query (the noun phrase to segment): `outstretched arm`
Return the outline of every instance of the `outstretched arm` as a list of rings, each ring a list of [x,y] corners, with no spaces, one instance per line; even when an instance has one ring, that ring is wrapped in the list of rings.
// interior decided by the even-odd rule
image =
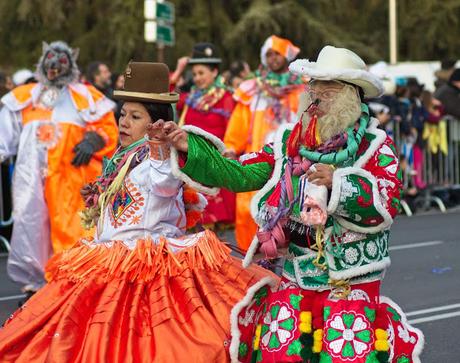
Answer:
[[[257,190],[263,187],[270,177],[273,170],[274,160],[273,151],[269,148],[265,148],[259,153],[255,153],[251,163],[234,160],[230,160],[223,157],[217,141],[205,132],[199,131],[196,132],[191,128],[186,131],[173,123],[166,123],[165,130],[174,148],[179,151],[178,160],[180,171],[194,181],[210,187],[222,187],[235,192],[240,192]]]

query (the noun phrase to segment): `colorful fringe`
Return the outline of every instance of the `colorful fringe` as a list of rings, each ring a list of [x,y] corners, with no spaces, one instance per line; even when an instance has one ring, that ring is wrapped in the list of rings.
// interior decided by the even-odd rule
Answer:
[[[162,236],[157,244],[151,239],[139,239],[135,248],[131,250],[122,241],[113,241],[109,245],[104,243],[98,244],[82,240],[73,248],[56,255],[49,260],[46,269],[46,279],[50,281],[64,278],[72,281],[76,281],[84,279],[96,272],[106,281],[122,276],[129,281],[139,280],[144,281],[149,281],[160,275],[176,276],[180,274],[186,269],[200,269],[215,270],[219,269],[224,261],[228,259],[231,250],[216,237],[212,231],[205,231],[201,235],[197,235],[198,241],[192,246],[175,253],[168,247],[168,240]]]

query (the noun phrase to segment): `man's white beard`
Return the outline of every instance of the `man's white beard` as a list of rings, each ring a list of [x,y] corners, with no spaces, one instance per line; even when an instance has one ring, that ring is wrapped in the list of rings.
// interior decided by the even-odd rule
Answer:
[[[322,108],[321,101],[318,106],[319,110],[325,114],[318,118],[317,127],[318,134],[322,143],[343,132],[357,121],[361,114],[361,102],[355,87],[347,85],[337,94],[335,98],[326,105],[324,103]],[[302,116],[303,130],[306,130],[311,116],[306,112]],[[313,101],[306,92],[306,105],[310,105]]]

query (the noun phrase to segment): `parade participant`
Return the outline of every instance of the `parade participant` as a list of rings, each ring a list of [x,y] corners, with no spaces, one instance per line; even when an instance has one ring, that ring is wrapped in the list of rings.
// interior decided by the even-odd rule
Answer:
[[[39,82],[23,85],[14,89],[0,100],[4,105],[0,114],[0,160],[17,154],[13,184],[14,225],[7,268],[9,276],[15,281],[22,284],[27,294],[31,294],[44,284],[44,266],[51,255],[72,246],[83,233],[77,213],[84,205],[78,192],[84,184],[93,180],[102,172],[102,157],[113,154],[117,141],[117,130],[112,110],[115,105],[92,87],[78,83],[78,69],[76,63],[78,49],[72,49],[63,42],[58,41],[50,44],[43,43],[43,53],[38,63],[36,75]]]
[[[368,72],[362,59],[350,50],[326,46],[321,51],[316,62],[297,60],[289,66],[292,73],[311,78],[306,92],[302,94],[297,123],[284,125],[278,131],[273,144],[265,145],[260,152],[244,156],[241,162],[224,158],[219,151],[223,145],[191,130],[182,130],[170,122],[164,128],[173,144],[180,152],[175,154],[182,172],[192,179],[210,186],[223,186],[237,192],[260,189],[252,201],[252,213],[259,226],[257,234],[250,247],[244,261],[245,266],[253,258],[274,258],[285,255],[281,283],[260,282],[232,311],[232,341],[230,349],[232,362],[376,362],[419,362],[424,340],[422,333],[409,325],[403,312],[391,299],[380,295],[380,283],[390,262],[388,247],[390,227],[399,208],[401,181],[398,159],[393,142],[378,126],[378,120],[371,118],[363,97],[377,97],[384,91],[380,80]]]
[[[177,106],[178,111],[181,112],[180,124],[191,125],[201,128],[222,140],[226,131],[229,118],[235,106],[231,93],[227,90],[222,78],[219,74],[219,65],[221,61],[213,44],[207,43],[199,43],[194,46],[192,56],[187,63],[192,66],[194,85],[189,93],[183,93]],[[235,219],[235,194],[223,189],[216,195],[207,197],[208,203],[201,222],[204,226],[218,228],[233,224]]]
[[[228,343],[230,338],[230,326],[229,315],[232,307],[256,281],[270,273],[257,265],[243,270],[240,260],[230,256],[229,248],[217,239],[213,232],[207,231],[185,236],[185,229],[192,226],[206,202],[204,197],[189,188],[184,188],[184,183],[173,175],[169,147],[162,132],[163,119],[170,120],[173,115],[171,104],[178,101],[178,94],[169,92],[169,70],[165,64],[133,62],[126,69],[124,90],[115,90],[114,97],[124,101],[120,121],[120,147],[105,165],[103,174],[97,181],[82,190],[88,208],[81,214],[87,227],[97,224],[95,238],[81,240],[76,246],[53,257],[47,267],[48,284],[39,291],[8,321],[0,332],[0,362],[112,362],[175,362],[220,363],[229,361]],[[195,183],[197,189],[210,190]],[[197,133],[204,131],[191,127]]]
[[[261,67],[255,73],[255,78],[244,81],[234,93],[234,98],[238,102],[232,114],[224,140],[227,149],[225,155],[234,158],[242,154],[259,151],[267,143],[272,141],[277,128],[281,125],[294,122],[299,100],[299,96],[304,87],[299,77],[288,72],[288,64],[299,54],[299,48],[295,47],[289,40],[274,36],[270,36],[265,42],[261,50]],[[239,247],[243,250],[247,249],[256,231],[256,225],[251,216],[250,209],[250,202],[255,193],[238,193],[236,200],[236,236]]]

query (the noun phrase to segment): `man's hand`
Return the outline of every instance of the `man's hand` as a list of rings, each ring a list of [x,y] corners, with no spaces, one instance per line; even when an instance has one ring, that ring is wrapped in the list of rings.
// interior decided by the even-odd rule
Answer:
[[[188,153],[188,136],[187,132],[181,129],[177,124],[172,121],[167,121],[164,125],[163,129],[166,135],[168,140],[174,148],[181,152]]]
[[[313,165],[306,173],[309,182],[312,182],[313,184],[326,186],[327,189],[332,189],[332,185],[333,175],[334,170],[332,166],[324,164],[319,163]]]

